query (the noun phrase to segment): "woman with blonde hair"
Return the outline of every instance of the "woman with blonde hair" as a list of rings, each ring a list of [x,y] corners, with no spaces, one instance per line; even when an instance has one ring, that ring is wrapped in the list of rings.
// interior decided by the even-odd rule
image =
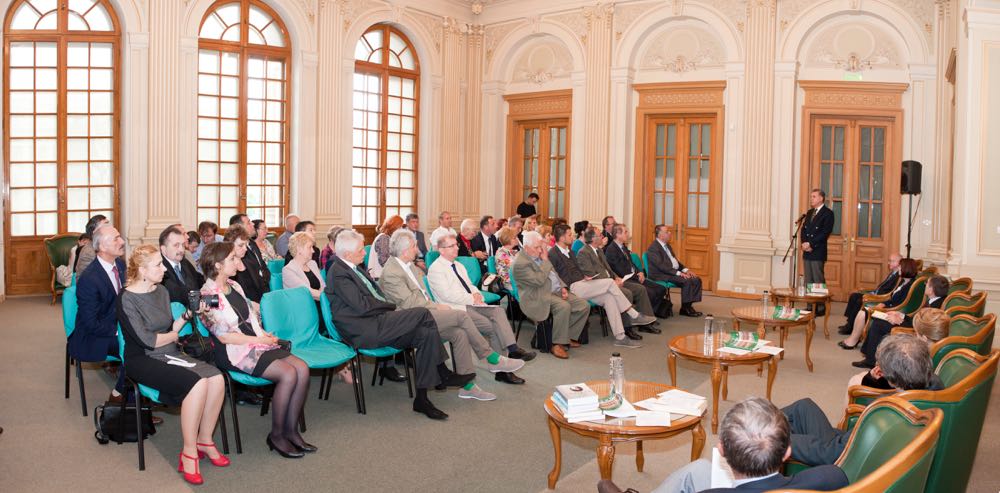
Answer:
[[[374,239],[368,259],[367,269],[372,278],[377,279],[381,276],[382,268],[391,256],[389,246],[391,237],[394,232],[403,226],[404,222],[402,217],[398,215],[389,215],[378,228],[379,235]]]
[[[178,470],[190,484],[202,484],[203,480],[199,467],[199,459],[208,457],[214,466],[223,467],[230,465],[229,459],[220,453],[213,442],[213,435],[224,399],[224,381],[219,369],[183,354],[177,346],[180,330],[190,323],[193,316],[190,309],[175,319],[172,314],[168,292],[161,284],[165,270],[160,252],[156,246],[147,244],[136,247],[128,261],[126,286],[119,299],[118,316],[125,343],[125,361],[124,370],[130,379],[158,390],[160,401],[168,405],[180,405],[183,447],[179,457]],[[202,302],[199,313],[206,308]]]

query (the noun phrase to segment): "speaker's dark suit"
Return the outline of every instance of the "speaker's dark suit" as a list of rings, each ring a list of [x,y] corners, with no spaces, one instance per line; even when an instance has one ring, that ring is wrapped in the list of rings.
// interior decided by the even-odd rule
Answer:
[[[718,488],[706,490],[701,493],[761,493],[774,490],[795,489],[830,491],[845,487],[849,484],[846,474],[838,467],[834,465],[824,465],[810,468],[789,477],[784,476],[780,474],[755,481],[742,484],[732,488]]]
[[[873,364],[875,363],[875,354],[878,346],[884,338],[890,334],[894,326],[887,321],[875,318],[871,322],[866,338],[862,347],[862,351],[865,356],[865,360]],[[945,298],[939,297],[927,303],[926,308],[940,308]],[[909,328],[914,327],[911,315],[905,315],[903,320],[899,326]]]
[[[833,211],[828,207],[824,205],[818,212],[814,209],[810,209],[803,224],[801,234],[801,242],[809,242],[812,251],[808,252],[803,252],[803,259],[826,262],[827,258],[827,240],[833,230],[835,220]]]
[[[632,261],[631,256],[631,252],[625,244],[620,246],[612,241],[604,250],[604,256],[613,273],[618,277],[623,277],[631,273],[634,274],[626,283],[630,283],[634,285],[641,285],[645,290],[653,311],[662,315],[666,301],[667,289],[652,282],[648,279],[640,283],[638,277],[638,271]],[[589,248],[585,245],[584,249]]]
[[[189,291],[199,291],[204,283],[204,278],[187,259],[182,259],[179,264],[183,280],[179,279],[176,274],[171,263],[161,255],[162,261],[165,271],[161,284],[167,289],[171,302],[183,303],[187,307]]]
[[[416,238],[416,242],[418,247],[419,252],[419,258],[424,259],[428,252],[427,245],[425,240],[425,236],[423,232],[418,230],[418,231],[413,232]]]
[[[866,292],[862,291],[854,292],[850,294],[844,313],[848,323],[852,323],[860,310],[862,306],[863,298],[864,294],[872,294],[883,295],[889,293],[896,285],[899,279],[898,270],[892,270],[886,277],[874,290]]]
[[[325,292],[329,298],[335,326],[338,332],[355,348],[373,348],[389,346],[399,349],[416,348],[416,388],[426,389],[436,386],[441,380],[435,366],[441,361],[442,342],[435,322],[427,308],[414,308],[397,310],[395,305],[386,301],[377,284],[362,269],[352,268],[340,258],[334,258],[328,268]],[[383,299],[372,294],[362,276]]]
[[[688,278],[679,275],[686,268],[668,244],[662,246],[659,241],[654,239],[647,250],[647,270],[649,278],[653,280],[670,282],[681,287],[682,304],[702,301],[702,279],[696,276]],[[674,257],[678,265],[675,270],[669,256]]]

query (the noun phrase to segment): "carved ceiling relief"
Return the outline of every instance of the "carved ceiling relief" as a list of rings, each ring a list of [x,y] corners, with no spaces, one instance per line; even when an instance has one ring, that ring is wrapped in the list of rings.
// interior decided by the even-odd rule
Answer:
[[[564,45],[554,37],[548,37],[525,47],[515,63],[512,78],[512,82],[530,82],[541,85],[554,79],[568,77],[572,71],[572,56]]]
[[[907,13],[920,26],[929,45],[933,47],[933,32],[936,14],[940,9],[946,8],[947,0],[884,0],[896,5]],[[806,9],[825,0],[781,0],[778,4],[779,24],[783,32]],[[862,0],[846,0],[846,7],[852,10],[863,11],[865,6]]]
[[[807,65],[844,70],[850,72],[859,72],[879,68],[896,69],[901,67],[905,61],[901,59],[896,42],[879,29],[873,26],[856,23],[846,23],[826,28],[811,42],[805,62]]]
[[[500,42],[516,29],[523,25],[523,22],[508,22],[510,23],[488,25],[484,29],[484,39],[485,53],[487,62],[492,61],[496,49]]]
[[[621,39],[625,31],[636,21],[649,11],[659,6],[659,3],[642,3],[638,4],[627,4],[615,7],[614,20],[614,31],[616,39]],[[675,2],[680,3],[680,0],[674,0]]]
[[[689,72],[703,68],[721,65],[724,60],[724,50],[718,40],[711,34],[700,28],[688,27],[679,27],[668,30],[657,35],[648,43],[648,47],[640,59],[640,69],[660,69],[677,73]]]

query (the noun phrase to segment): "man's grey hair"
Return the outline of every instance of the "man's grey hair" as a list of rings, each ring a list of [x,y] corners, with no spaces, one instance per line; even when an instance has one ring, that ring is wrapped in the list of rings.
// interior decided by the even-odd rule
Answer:
[[[763,477],[777,472],[782,464],[790,443],[790,426],[784,414],[768,400],[758,397],[751,397],[737,404],[723,418],[719,437],[722,443],[724,455],[732,470],[746,477]]]
[[[467,227],[472,230],[479,230],[479,223],[472,219],[464,219],[460,224],[460,231],[465,231]]]
[[[337,234],[335,245],[335,252],[339,258],[346,258],[346,256],[355,252],[363,245],[364,237],[352,229],[346,229]]]
[[[404,228],[400,228],[392,234],[389,245],[390,255],[394,257],[399,257],[409,248],[416,243],[416,237],[412,232]]]
[[[284,218],[283,224],[287,226],[289,220],[294,217],[298,219],[299,217],[298,215],[294,213],[289,213],[291,214],[287,214]]]
[[[534,231],[528,231],[523,233],[522,238],[522,245],[527,248],[528,247],[533,247],[537,245],[543,241],[542,236],[538,232]]]
[[[876,352],[876,362],[888,383],[898,390],[926,389],[931,379],[934,368],[927,343],[911,335],[889,335],[879,345]]]
[[[457,241],[457,236],[449,233],[445,234],[439,236],[436,242],[436,247],[439,251],[444,244],[450,240],[453,241]]]
[[[98,225],[92,235],[92,246],[95,252],[100,252],[105,241],[112,238],[112,235],[110,229],[114,229],[114,226],[109,223]]]
[[[510,227],[515,224],[522,224],[523,226],[524,220],[520,215],[515,215],[508,218],[507,222],[507,226]]]

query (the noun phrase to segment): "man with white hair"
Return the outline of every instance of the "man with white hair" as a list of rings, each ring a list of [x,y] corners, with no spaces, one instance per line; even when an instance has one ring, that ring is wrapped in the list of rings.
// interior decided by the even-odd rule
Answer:
[[[447,211],[442,211],[438,216],[439,226],[431,234],[429,239],[431,247],[436,249],[437,242],[441,235],[449,234],[456,235],[456,231],[452,227],[452,215]]]
[[[401,229],[392,234],[389,247],[391,256],[383,268],[382,275],[378,282],[388,300],[401,309],[422,307],[430,310],[442,339],[451,342],[458,374],[476,373],[472,356],[474,352],[492,373],[510,373],[519,369],[524,365],[524,361],[507,358],[501,354],[504,349],[492,326],[478,327],[464,310],[456,310],[445,304],[433,302],[426,288],[424,274],[414,263],[419,252],[415,236],[408,229]],[[494,394],[484,391],[472,381],[459,391],[460,398],[488,401],[497,398]],[[438,365],[438,372],[445,378],[451,373],[443,362]],[[479,332],[483,329],[488,329],[483,333],[488,335],[493,343],[492,347]]]
[[[428,308],[417,308],[399,309],[387,299],[361,265],[365,256],[363,236],[353,230],[345,230],[337,235],[335,249],[336,257],[329,266],[325,291],[329,299],[334,322],[339,333],[355,348],[374,348],[387,346],[402,350],[416,348],[416,359],[415,364],[417,393],[413,403],[413,410],[436,420],[447,419],[448,415],[434,406],[427,396],[427,390],[442,383],[448,386],[463,387],[474,378],[475,374],[459,375],[455,374],[443,382],[435,368],[441,360],[441,340],[436,323]]]
[[[295,214],[288,214],[284,219],[284,224],[285,230],[277,240],[275,246],[275,250],[277,254],[283,257],[288,253],[288,242],[292,235],[296,232],[296,228],[300,220],[299,216]]]

